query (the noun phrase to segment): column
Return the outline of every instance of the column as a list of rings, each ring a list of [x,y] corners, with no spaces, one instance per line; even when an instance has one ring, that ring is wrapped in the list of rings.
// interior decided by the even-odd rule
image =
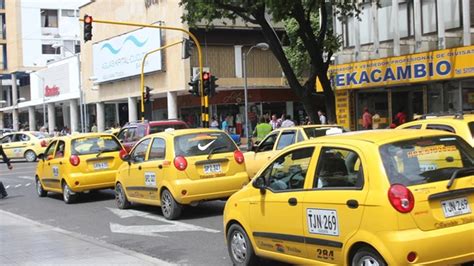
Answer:
[[[177,97],[177,92],[175,91],[171,92],[167,92],[167,105],[168,115],[168,119],[177,119],[178,117]]]
[[[380,58],[380,54],[379,50],[380,46],[379,37],[379,30],[378,11],[378,4],[375,0],[374,2],[373,0],[371,8],[372,18],[372,23],[374,40],[375,58]]]
[[[119,107],[119,103],[115,103],[115,123],[119,125],[120,126],[121,126],[120,124]]]
[[[128,97],[128,108],[129,122],[137,121],[138,119],[137,103],[137,99],[134,97]]]
[[[96,119],[98,132],[102,132],[105,131],[105,104],[102,102],[98,102],[100,103],[96,103],[96,108],[97,114]]]
[[[237,78],[242,78],[243,76],[242,69],[243,71],[242,62],[242,45],[235,45],[234,48],[235,66],[235,74]]]
[[[16,74],[11,74],[12,88],[12,104],[14,107],[13,112],[12,110],[13,129],[16,131],[20,130],[19,129],[19,113],[17,108],[18,102],[18,96],[17,83]]]
[[[399,5],[398,0],[392,0],[392,20],[391,20],[393,27],[393,50],[394,56],[399,56],[400,54],[400,35],[398,22],[399,10]]]
[[[287,114],[291,115],[291,119],[294,119],[293,114],[294,116],[294,109],[293,102],[286,102],[286,114]]]
[[[29,130],[31,131],[35,131],[37,130],[36,123],[36,115],[35,108],[34,106],[30,106],[29,108],[28,106],[29,122]]]
[[[76,99],[73,99],[69,101],[70,109],[70,129],[71,133],[75,132],[79,132],[79,121],[78,123],[79,111],[78,104]]]
[[[4,116],[4,113],[2,112],[0,112],[0,128],[5,128],[3,120]]]
[[[462,3],[462,9],[463,15],[462,13],[463,25],[463,45],[466,46],[470,46],[471,44],[471,38],[470,27],[471,23],[470,18],[470,0],[463,0]]]
[[[361,50],[360,43],[360,23],[358,19],[356,18],[353,19],[354,23],[354,30],[355,48],[355,61],[359,61],[360,59],[360,54]]]
[[[414,24],[415,44],[415,52],[419,52],[421,51],[422,39],[422,28],[421,9],[421,0],[414,0]]]
[[[444,12],[440,6],[441,6],[439,2],[439,1],[435,4],[437,4],[437,21],[438,41],[438,49],[446,49],[446,44],[444,19],[439,19],[442,18],[443,18],[443,14]]]
[[[55,126],[56,128],[55,104],[53,103],[49,103],[47,104],[48,114],[48,129],[49,133],[50,133],[54,132]]]
[[[61,107],[62,107],[63,121],[63,125],[66,126],[70,127],[70,117],[69,106],[67,104],[63,103]]]

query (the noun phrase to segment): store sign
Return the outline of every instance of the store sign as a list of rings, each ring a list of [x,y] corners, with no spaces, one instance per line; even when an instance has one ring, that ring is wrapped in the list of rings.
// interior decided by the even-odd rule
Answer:
[[[474,76],[474,46],[465,47],[435,51],[381,59],[367,61],[340,65],[330,67],[328,72],[333,86],[337,89],[353,89],[380,86],[412,83],[470,77]]]
[[[145,54],[150,51],[161,47],[161,32],[159,29],[147,28],[143,28],[138,30],[93,44],[93,65],[94,75],[97,79],[98,83],[134,76],[141,74],[141,66],[142,60]],[[161,51],[149,55],[145,63],[144,73],[148,73],[156,71],[162,70],[162,62]]]
[[[345,91],[339,91],[335,92],[336,114],[337,120],[337,124],[342,126],[347,129],[350,128],[350,124],[349,103],[349,93],[346,89]]]
[[[47,85],[44,89],[44,96],[47,97],[59,96],[60,94],[60,89],[59,87],[55,85],[51,87]]]

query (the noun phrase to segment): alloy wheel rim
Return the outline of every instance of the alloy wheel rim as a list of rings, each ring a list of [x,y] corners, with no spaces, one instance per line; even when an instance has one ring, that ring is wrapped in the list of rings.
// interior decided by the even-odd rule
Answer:
[[[29,160],[30,162],[33,161],[35,156],[33,152],[29,151],[25,154],[25,156],[28,162]]]
[[[36,182],[37,191],[38,195],[41,195],[42,193],[42,189],[41,184],[39,179],[37,179]]]
[[[233,257],[236,261],[240,263],[244,263],[247,256],[247,245],[244,237],[242,233],[237,231],[233,234],[231,242],[231,249]]]
[[[121,185],[117,185],[116,196],[117,202],[118,200],[119,205],[122,205],[124,201],[123,189],[122,191],[121,186]]]
[[[165,216],[169,216],[169,215],[171,212],[171,202],[170,195],[166,192],[164,192],[162,198],[162,206],[163,212]]]
[[[357,265],[364,266],[378,266],[380,265],[374,257],[366,255],[361,258],[360,259],[358,264],[357,262]]]
[[[67,184],[65,185],[64,186],[64,192],[63,194],[65,201],[69,201],[69,197],[70,193],[69,192],[69,188]]]

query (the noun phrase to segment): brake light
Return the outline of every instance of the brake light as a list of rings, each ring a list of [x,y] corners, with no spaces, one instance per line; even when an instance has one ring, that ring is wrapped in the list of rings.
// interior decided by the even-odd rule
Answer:
[[[187,161],[184,156],[179,156],[174,159],[174,165],[178,170],[183,171],[187,168]]]
[[[71,155],[70,159],[69,160],[71,164],[71,165],[75,166],[79,165],[80,161],[80,160],[79,156],[75,155]]]
[[[244,157],[243,153],[239,150],[235,150],[237,151],[234,151],[234,158],[235,160],[238,164],[242,164],[244,161],[245,160]]]
[[[388,197],[391,204],[396,210],[402,213],[407,213],[411,211],[414,207],[414,197],[412,193],[408,188],[403,185],[399,184],[393,184],[390,188],[388,192]]]
[[[121,149],[119,153],[119,157],[123,160],[124,158],[128,153],[125,149]]]
[[[48,144],[46,140],[42,140],[41,143],[40,141],[41,147],[47,147]]]

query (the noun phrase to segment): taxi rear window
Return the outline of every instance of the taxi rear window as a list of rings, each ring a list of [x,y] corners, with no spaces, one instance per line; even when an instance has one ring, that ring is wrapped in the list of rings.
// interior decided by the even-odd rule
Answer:
[[[115,138],[111,136],[96,136],[92,137],[86,137],[74,139],[71,144],[72,148],[72,155],[82,155],[102,153],[119,151],[121,150],[121,146]]]
[[[456,136],[443,136],[439,137],[423,138],[398,142],[382,145],[379,150],[385,170],[391,184],[402,184],[407,186],[449,180],[456,170],[464,168],[470,168],[474,167],[474,150],[463,140]],[[459,173],[458,178],[464,175]]]
[[[201,133],[189,134],[175,137],[174,143],[176,156],[192,156],[214,154],[232,152],[238,149],[235,144],[230,138],[227,134],[220,132],[214,132],[210,133]]]
[[[150,134],[152,134],[162,132],[169,128],[178,129],[184,129],[188,127],[184,124],[178,123],[177,124],[163,125],[151,126],[150,129]]]

